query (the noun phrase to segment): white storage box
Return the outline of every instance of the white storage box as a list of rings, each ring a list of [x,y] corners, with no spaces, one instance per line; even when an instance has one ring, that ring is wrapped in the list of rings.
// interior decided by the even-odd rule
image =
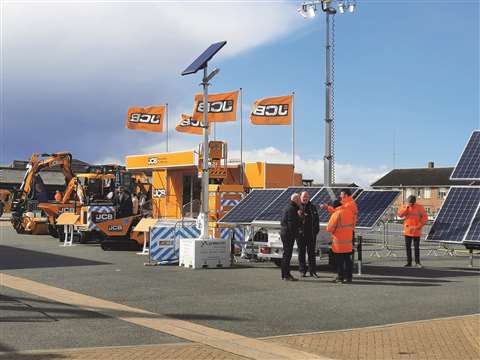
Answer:
[[[191,239],[181,239],[180,244],[179,265],[195,269],[202,268],[230,267],[230,259],[231,247],[229,239],[225,240],[219,239],[213,240]]]

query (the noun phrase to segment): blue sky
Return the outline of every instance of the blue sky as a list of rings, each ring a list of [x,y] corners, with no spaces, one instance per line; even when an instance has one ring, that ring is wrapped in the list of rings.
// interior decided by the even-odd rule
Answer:
[[[199,76],[180,77],[179,73],[211,42],[225,40],[229,42],[212,64],[222,69],[210,88],[213,93],[242,87],[244,91],[244,146],[246,159],[285,162],[291,159],[290,127],[255,127],[248,124],[248,109],[255,98],[283,95],[295,90],[296,148],[296,167],[307,176],[322,181],[324,97],[324,44],[325,26],[323,13],[312,20],[305,20],[295,13],[301,1],[273,2],[101,2],[32,2],[8,1],[2,6],[2,88],[2,132],[1,163],[26,158],[33,152],[70,150],[76,158],[92,162],[123,160],[124,155],[163,151],[165,136],[129,131],[123,127],[127,107],[136,105],[170,104],[170,129],[181,113],[191,111],[194,93],[200,91]],[[424,167],[429,160],[440,166],[454,166],[472,129],[479,127],[479,1],[357,1],[357,12],[335,16],[335,103],[337,180],[367,184],[393,167],[393,139],[396,138],[396,167]],[[217,138],[228,140],[232,158],[238,158],[239,128],[239,123],[217,125]],[[174,150],[192,149],[200,138],[169,132],[170,142]],[[207,22],[199,21],[205,15]]]

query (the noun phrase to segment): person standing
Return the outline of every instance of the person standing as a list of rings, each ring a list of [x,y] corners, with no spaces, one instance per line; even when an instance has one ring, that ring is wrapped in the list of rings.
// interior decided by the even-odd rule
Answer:
[[[61,192],[58,190],[56,190],[54,197],[55,201],[59,202],[61,201],[63,197]]]
[[[282,280],[291,281],[296,281],[298,280],[291,275],[290,270],[290,263],[292,255],[294,243],[297,238],[300,224],[299,206],[300,202],[300,196],[296,193],[291,195],[290,202],[283,212],[281,222],[281,230],[280,234],[283,247],[283,254],[281,268]]]
[[[126,191],[124,186],[120,186],[118,189],[118,193],[115,199],[114,200],[114,204],[116,205],[117,209],[117,218],[122,218],[132,216],[133,210],[133,206],[132,199],[129,193]]]
[[[318,278],[316,271],[316,238],[319,231],[319,218],[317,209],[310,201],[310,197],[309,192],[305,191],[300,194],[300,226],[299,235],[297,241],[299,265],[299,269],[301,277],[306,277],[306,252],[308,255],[308,268],[309,272],[312,277]]]
[[[423,226],[428,222],[428,217],[423,206],[416,203],[416,197],[412,195],[407,198],[407,203],[398,210],[397,214],[399,217],[404,219],[404,232],[406,249],[407,261],[406,267],[412,267],[412,257],[411,246],[413,240],[414,247],[416,267],[422,268],[420,261],[420,251],[419,244]]]
[[[332,250],[335,258],[335,262],[337,270],[337,277],[332,281],[335,282],[352,283],[352,260],[353,242],[354,220],[355,222],[354,214],[348,209],[342,206],[339,200],[335,200],[333,204],[334,211],[329,220],[326,231],[332,233]]]

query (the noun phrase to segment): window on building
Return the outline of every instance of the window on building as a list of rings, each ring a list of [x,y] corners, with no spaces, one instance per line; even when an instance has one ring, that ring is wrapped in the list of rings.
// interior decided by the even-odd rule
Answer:
[[[414,189],[412,188],[407,188],[405,192],[405,193],[406,198],[410,197],[408,196],[414,195]]]
[[[430,199],[431,197],[431,189],[429,188],[425,188],[424,191],[424,199]]]
[[[438,198],[443,200],[446,197],[448,190],[447,188],[440,188],[438,191]]]
[[[414,194],[417,198],[422,198],[422,189],[415,189]]]

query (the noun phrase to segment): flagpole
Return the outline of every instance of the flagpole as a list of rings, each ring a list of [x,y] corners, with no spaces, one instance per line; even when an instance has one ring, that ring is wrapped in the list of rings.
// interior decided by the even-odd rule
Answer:
[[[243,91],[241,87],[240,89],[240,139],[240,161],[241,165],[240,168],[240,184],[243,185],[244,183],[244,176],[243,155]]]
[[[168,130],[169,116],[168,103],[165,103],[166,109],[166,152],[169,152],[169,148],[168,135],[169,137]]]
[[[292,176],[292,186],[295,185],[295,114],[294,110],[295,108],[294,103],[295,97],[295,93],[296,92],[292,91],[292,163],[293,167]]]

